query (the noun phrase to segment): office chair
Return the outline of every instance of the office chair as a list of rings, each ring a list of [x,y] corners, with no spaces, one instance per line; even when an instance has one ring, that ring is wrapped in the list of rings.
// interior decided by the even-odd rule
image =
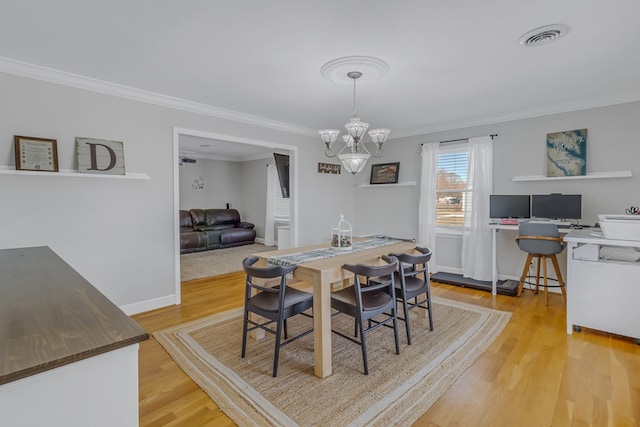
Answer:
[[[536,287],[535,293],[537,294],[539,289],[540,275],[540,271],[541,263],[543,268],[544,282],[543,282],[546,304],[548,307],[548,290],[547,259],[551,259],[562,295],[566,302],[565,284],[562,277],[556,255],[564,250],[566,245],[560,236],[557,225],[551,223],[529,222],[524,222],[519,225],[519,235],[516,241],[521,250],[528,253],[527,257],[517,291],[517,296],[521,295],[526,276],[534,256],[537,260]]]

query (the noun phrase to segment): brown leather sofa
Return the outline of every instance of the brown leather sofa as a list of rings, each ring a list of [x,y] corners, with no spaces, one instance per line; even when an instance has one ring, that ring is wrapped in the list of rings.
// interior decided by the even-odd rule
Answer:
[[[239,212],[235,209],[193,209],[189,210],[180,210],[180,254],[252,244],[255,242],[256,233],[254,229],[254,224],[241,221]]]

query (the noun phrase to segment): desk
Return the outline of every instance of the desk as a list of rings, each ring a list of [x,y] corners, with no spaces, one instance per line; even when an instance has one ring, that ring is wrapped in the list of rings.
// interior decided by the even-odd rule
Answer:
[[[376,264],[381,256],[393,252],[400,253],[413,251],[417,245],[413,242],[398,242],[357,252],[341,251],[339,255],[328,258],[298,264],[298,268],[293,273],[294,278],[309,282],[313,284],[314,360],[314,371],[316,376],[323,378],[332,374],[331,323],[331,291],[333,283],[341,283],[353,275],[341,268],[344,263],[353,263]],[[328,243],[316,245],[275,251],[262,252],[253,255],[260,258],[260,264],[265,266],[269,257],[295,253],[327,247]]]
[[[497,282],[498,278],[497,263],[497,232],[500,230],[504,230],[519,231],[519,225],[511,225],[496,223],[490,223],[489,227],[492,231],[492,294],[497,296]],[[571,230],[568,228],[559,228],[560,234],[566,234]]]

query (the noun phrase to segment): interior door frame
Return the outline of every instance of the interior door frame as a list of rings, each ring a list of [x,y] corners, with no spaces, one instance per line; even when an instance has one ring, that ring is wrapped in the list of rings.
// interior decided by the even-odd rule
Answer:
[[[180,206],[179,165],[179,140],[181,135],[190,136],[220,140],[242,144],[248,144],[280,150],[288,150],[290,157],[290,223],[291,241],[294,246],[298,246],[298,154],[298,147],[264,140],[258,140],[191,129],[177,127],[173,127],[173,197],[174,219],[174,239],[175,303],[176,305],[181,303],[180,257],[179,214]]]

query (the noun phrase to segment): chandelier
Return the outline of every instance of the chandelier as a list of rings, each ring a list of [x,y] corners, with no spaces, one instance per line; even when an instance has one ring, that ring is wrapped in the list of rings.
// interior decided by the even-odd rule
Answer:
[[[356,81],[364,74],[359,71],[351,71],[347,73],[347,77],[353,80],[353,116],[345,126],[347,134],[343,136],[344,145],[336,152],[333,148],[334,143],[337,141],[340,131],[336,129],[326,129],[318,131],[322,139],[326,146],[325,155],[332,158],[337,156],[345,168],[354,175],[364,169],[367,161],[371,155],[377,158],[381,157],[383,153],[382,147],[390,132],[390,129],[372,129],[368,133],[372,141],[375,145],[375,151],[372,153],[366,148],[365,143],[362,139],[370,124],[361,121],[356,114]]]

